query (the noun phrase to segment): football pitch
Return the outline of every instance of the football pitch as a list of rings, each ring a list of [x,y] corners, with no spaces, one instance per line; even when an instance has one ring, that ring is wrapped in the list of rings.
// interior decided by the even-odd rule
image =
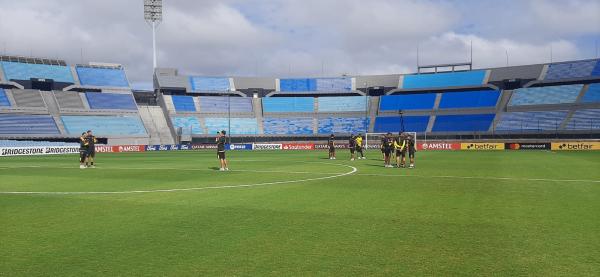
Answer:
[[[219,172],[215,151],[97,154],[97,169],[78,169],[77,155],[0,158],[0,276],[294,276],[334,275],[339,276],[457,275],[464,276],[598,276],[600,272],[600,152],[501,151],[461,152],[417,152],[416,169],[384,168],[379,151],[368,151],[366,160],[349,161],[347,151],[338,150],[338,160],[328,160],[324,151],[228,152],[231,172]]]

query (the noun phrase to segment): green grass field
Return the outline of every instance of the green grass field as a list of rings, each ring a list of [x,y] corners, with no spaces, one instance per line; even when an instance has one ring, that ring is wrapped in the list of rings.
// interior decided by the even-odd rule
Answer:
[[[368,160],[348,161],[346,151],[338,151],[338,160],[329,161],[323,151],[258,152],[228,152],[231,172],[218,172],[215,152],[173,152],[98,154],[97,169],[79,170],[76,156],[9,157],[0,159],[0,276],[150,276],[312,276],[316,275],[359,276],[437,275],[484,276],[600,276],[600,152],[419,152],[416,170],[383,168],[379,152],[368,152]],[[39,194],[6,194],[17,191],[50,192]],[[85,192],[124,192],[120,193],[89,193]]]

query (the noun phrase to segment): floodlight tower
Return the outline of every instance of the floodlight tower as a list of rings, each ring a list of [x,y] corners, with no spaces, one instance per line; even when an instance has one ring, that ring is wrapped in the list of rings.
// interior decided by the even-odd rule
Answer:
[[[156,38],[156,28],[162,21],[162,0],[144,0],[144,17],[145,21],[151,25],[152,29],[153,58],[153,68],[156,69],[157,65],[157,61]]]

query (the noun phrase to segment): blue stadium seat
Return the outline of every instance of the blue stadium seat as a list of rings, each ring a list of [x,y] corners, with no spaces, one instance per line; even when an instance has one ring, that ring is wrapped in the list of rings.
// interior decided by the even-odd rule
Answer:
[[[500,117],[495,129],[498,131],[533,131],[556,130],[560,128],[560,126],[567,115],[567,111],[536,111],[532,112],[509,112],[500,114]]]
[[[314,97],[268,97],[262,99],[263,108],[263,112],[270,112],[274,113],[285,112],[307,112],[309,113],[314,112]]]
[[[600,83],[596,83],[594,84],[590,84],[587,91],[586,92],[581,101],[585,103],[593,103],[600,102]]]
[[[587,77],[592,76],[596,66],[597,66],[598,60],[589,60],[587,61],[583,61],[569,62],[550,64],[548,71],[545,77],[545,80],[552,80],[563,79],[576,78]]]
[[[36,64],[1,61],[6,80],[29,80],[33,78],[51,79],[56,82],[74,83],[74,79],[69,67],[65,66],[54,65]]]
[[[593,70],[591,75],[594,76],[600,76],[600,60],[598,60],[594,69]]]
[[[147,134],[144,126],[141,120],[138,116],[87,116],[63,115],[61,118],[66,130],[69,135],[78,135],[87,130],[92,130],[98,136],[146,136]]]
[[[101,93],[93,92],[87,92],[86,95],[89,105],[91,109],[109,109],[132,110],[137,110],[137,106],[132,94]]]
[[[230,128],[230,134],[235,135],[251,135],[258,134],[258,126],[256,118],[231,118],[231,125],[229,129],[229,122],[228,118],[205,118],[205,125],[207,129],[208,134],[214,134],[222,130],[228,131]]]
[[[482,85],[486,74],[486,70],[478,70],[474,71],[453,72],[441,73],[434,73],[407,75],[404,76],[402,88],[405,89],[417,89],[426,88],[445,87],[468,86],[477,86]]]
[[[401,130],[401,118],[398,116],[392,116],[390,117],[377,117],[375,122],[374,131],[380,133],[385,133],[389,132],[396,133]],[[427,128],[430,118],[429,116],[404,116],[404,130],[408,132],[426,132]]]
[[[190,76],[190,83],[192,91],[215,92],[226,92],[230,90],[230,83],[229,78],[223,77],[208,77]]]
[[[416,94],[394,95],[382,96],[380,102],[380,111],[387,111],[410,110],[429,110],[433,109],[435,103],[436,95],[435,93],[426,93],[424,94]]]
[[[171,120],[175,129],[181,127],[182,129],[183,134],[202,134],[204,133],[198,118],[191,116],[187,117],[172,117]]]
[[[323,92],[347,92],[352,90],[352,78],[340,77],[338,78],[316,78],[316,91]]]
[[[313,134],[313,118],[263,118],[263,124],[264,134],[269,135],[309,135]]]
[[[583,85],[579,84],[577,85],[551,86],[547,87],[535,87],[518,89],[514,91],[508,106],[540,105],[549,104],[558,104],[573,103],[575,102],[583,87]]]
[[[53,118],[49,115],[32,115],[10,114],[0,114],[0,134],[21,134],[19,135],[29,134],[59,135],[60,132]]]
[[[340,134],[363,133],[367,132],[369,124],[369,119],[365,117],[355,118],[350,118],[331,117],[327,118],[318,118],[318,134]]]
[[[0,147],[38,147],[53,146],[58,147],[69,146],[73,146],[77,147],[80,145],[77,143],[60,142],[38,141],[32,141],[10,140],[0,140]]]
[[[211,96],[199,97],[200,105],[200,112],[207,113],[228,113],[228,106],[231,102],[231,113],[250,113],[253,111],[252,104],[252,99],[245,97],[224,97],[218,96],[214,97]]]
[[[568,130],[600,130],[600,109],[585,109],[581,110],[578,110],[574,112],[570,120],[565,127]]]
[[[483,132],[488,131],[494,119],[495,115],[493,114],[474,114],[472,115],[440,115],[436,116],[435,122],[433,127],[432,132]]]
[[[189,96],[184,96],[172,95],[171,98],[176,111],[179,112],[195,112],[196,110],[193,99],[193,97]]]
[[[347,96],[343,97],[321,97],[317,98],[319,112],[365,112],[368,108],[368,98],[361,96]]]
[[[300,79],[280,79],[280,91],[285,92],[295,92],[316,91],[317,89],[317,83],[316,79],[304,78]]]
[[[459,108],[482,108],[495,107],[498,101],[500,95],[500,91],[496,90],[484,90],[480,91],[452,92],[443,93],[439,106],[440,109]]]
[[[4,90],[5,89],[0,88],[0,106],[7,106],[7,107],[11,106],[10,102]]]
[[[129,87],[129,83],[126,76],[124,69],[97,68],[77,66],[76,69],[81,85],[86,86],[114,87]]]

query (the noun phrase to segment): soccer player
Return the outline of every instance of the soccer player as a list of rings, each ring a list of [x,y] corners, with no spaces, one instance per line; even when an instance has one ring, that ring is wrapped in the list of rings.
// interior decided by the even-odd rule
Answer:
[[[396,154],[396,159],[397,167],[400,168],[405,168],[404,161],[406,147],[406,143],[405,136],[403,133],[399,132],[398,137],[395,138],[394,142],[394,146]]]
[[[86,158],[88,145],[86,139],[86,132],[83,132],[80,137],[79,139],[80,145],[79,152],[80,150],[80,167],[81,169],[85,169],[86,168],[85,161],[86,163]]]
[[[359,133],[356,137],[355,140],[355,144],[356,150],[360,155],[361,156],[356,158],[360,159],[367,159],[364,157],[363,148],[363,141],[362,134]]]
[[[415,167],[414,163],[415,161],[415,155],[416,149],[414,137],[412,135],[406,134],[407,144],[407,150],[409,155],[410,163],[409,168],[411,168],[411,169]],[[405,159],[404,156],[403,159]]]
[[[328,140],[329,154],[329,159],[334,160],[336,159],[335,154],[335,144],[334,140],[335,138],[334,134],[331,134]]]
[[[88,130],[86,136],[87,147],[86,158],[87,158],[86,163],[86,167],[93,168],[95,168],[94,162],[95,156],[95,145],[97,142],[97,138],[93,135],[91,130]]]
[[[391,133],[387,133],[385,137],[384,146],[384,156],[385,166],[386,168],[393,167],[391,164],[390,160],[390,156],[394,145],[393,143],[393,139]]]
[[[218,135],[216,139],[217,147],[217,155],[220,162],[220,171],[229,171],[225,154],[226,134],[226,131],[222,130]]]
[[[351,161],[354,161],[355,159],[355,143],[356,143],[354,134],[351,134],[349,140],[349,147],[351,155]]]
[[[382,160],[385,160],[385,152],[384,148],[386,140],[386,135],[383,135],[380,140],[381,145],[380,146],[381,151],[382,155]]]

